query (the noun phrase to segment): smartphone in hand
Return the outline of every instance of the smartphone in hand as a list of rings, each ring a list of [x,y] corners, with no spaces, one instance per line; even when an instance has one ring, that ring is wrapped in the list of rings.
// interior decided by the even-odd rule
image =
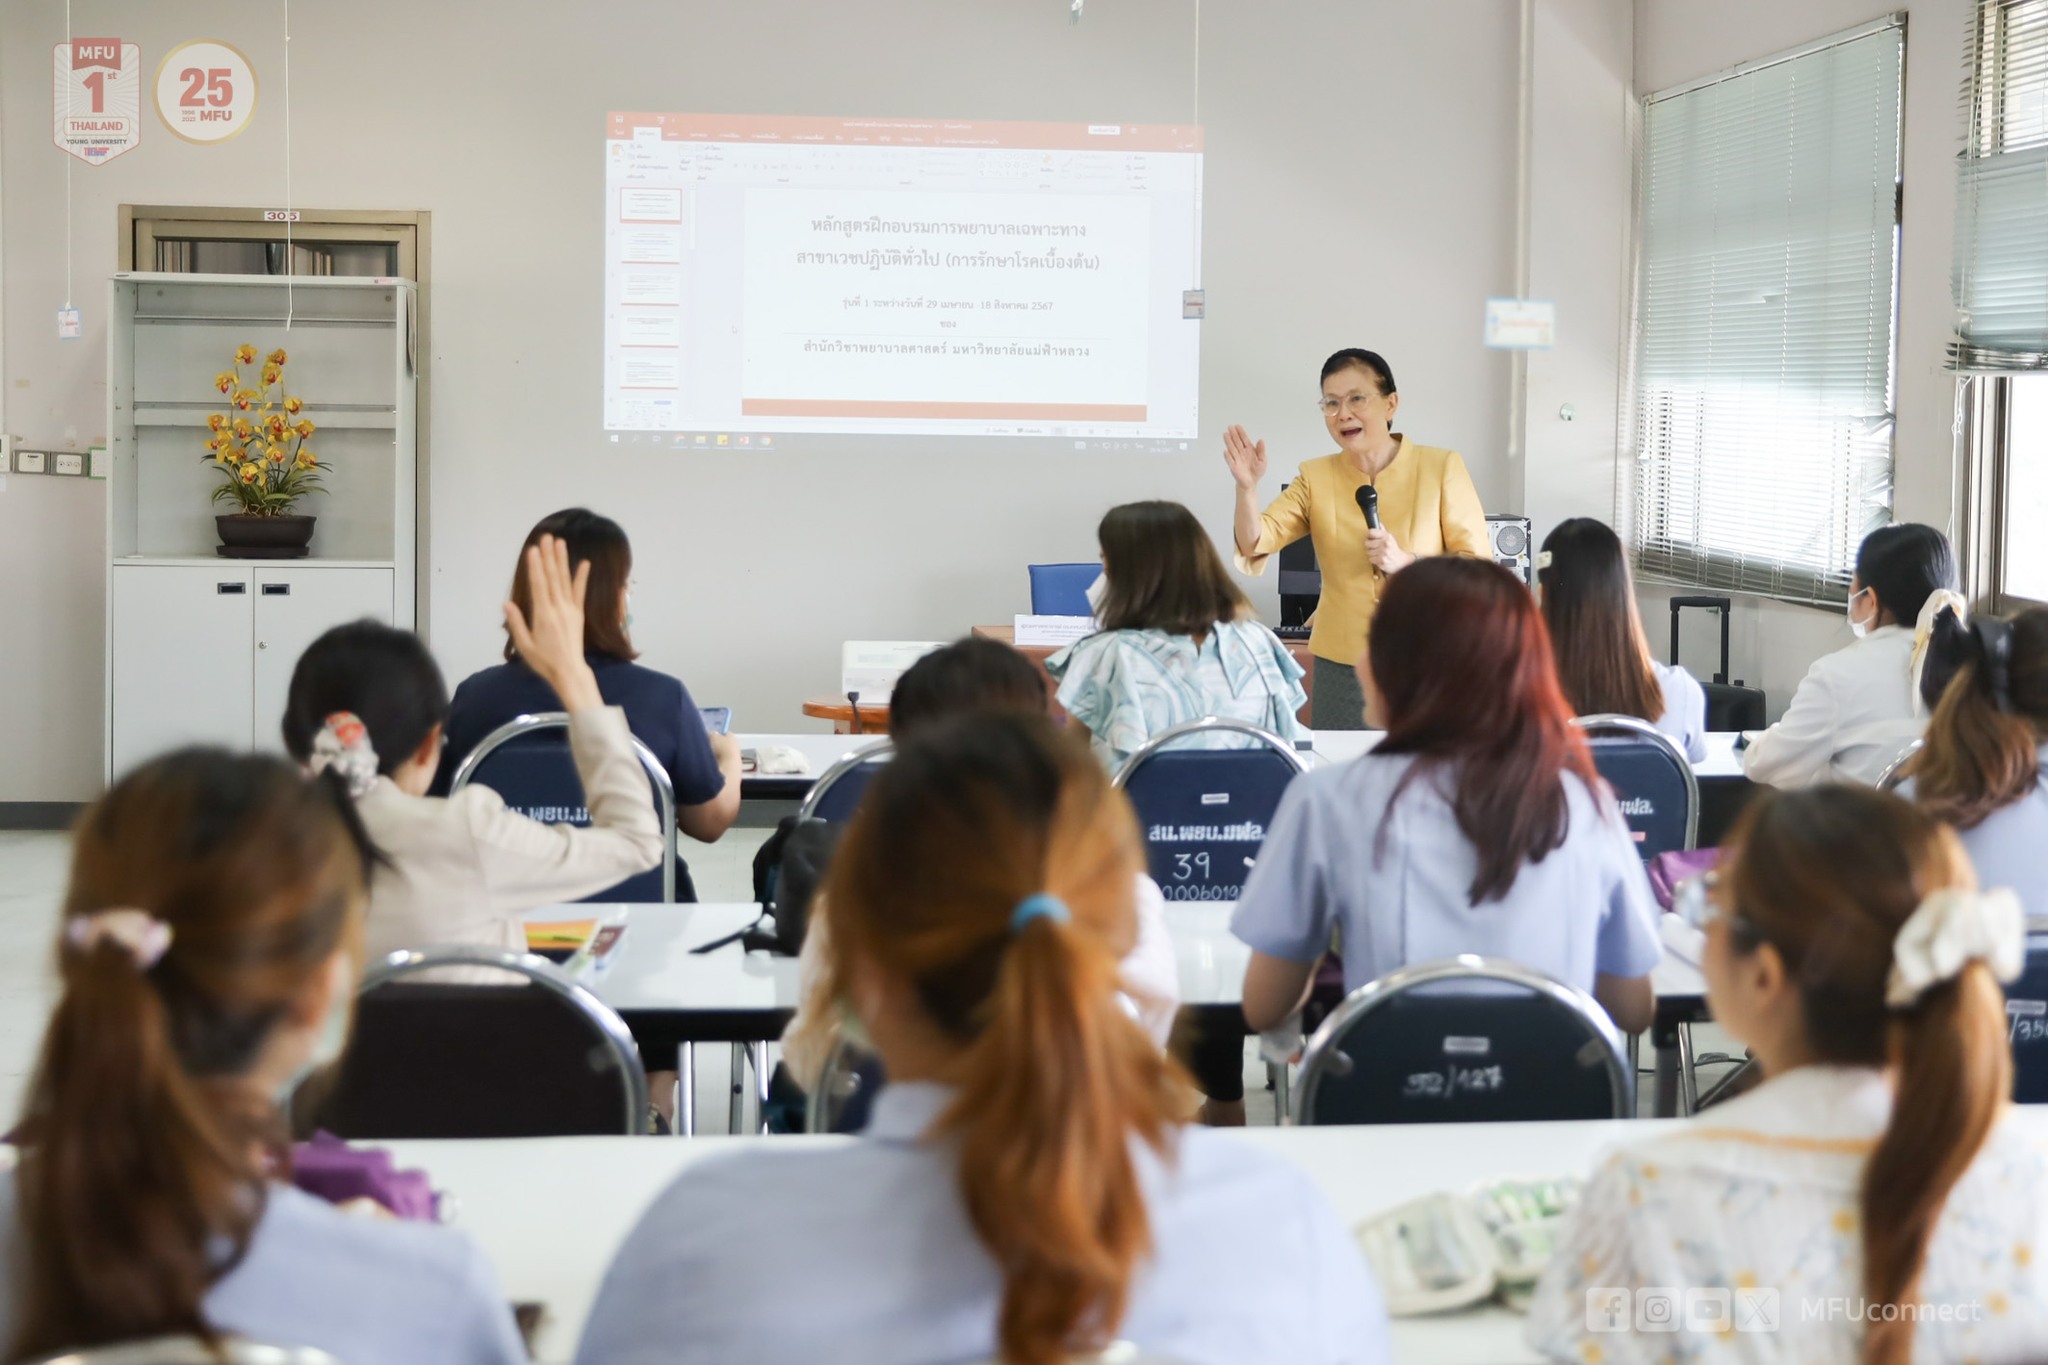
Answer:
[[[730,732],[732,711],[730,707],[699,707],[702,718],[708,732],[724,735]]]

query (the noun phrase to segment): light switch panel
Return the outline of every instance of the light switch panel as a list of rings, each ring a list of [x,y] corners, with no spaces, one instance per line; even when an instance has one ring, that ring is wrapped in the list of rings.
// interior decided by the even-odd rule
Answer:
[[[14,467],[16,473],[28,474],[33,473],[39,474],[45,472],[46,464],[45,452],[16,449]]]

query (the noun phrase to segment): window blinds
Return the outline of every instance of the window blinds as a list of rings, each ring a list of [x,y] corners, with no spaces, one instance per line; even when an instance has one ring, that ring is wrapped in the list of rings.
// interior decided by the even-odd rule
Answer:
[[[1959,164],[1954,286],[1958,338],[1950,353],[1957,369],[1991,371],[2048,369],[2048,0],[1979,0],[1966,60],[1963,96],[1969,135]]]
[[[1639,570],[1648,578],[1811,602],[1842,602],[1862,536],[1889,519],[1892,478],[1892,397],[1903,18],[1894,16],[1804,49],[1650,98],[1644,110],[1633,396],[1636,463],[1633,532]]]

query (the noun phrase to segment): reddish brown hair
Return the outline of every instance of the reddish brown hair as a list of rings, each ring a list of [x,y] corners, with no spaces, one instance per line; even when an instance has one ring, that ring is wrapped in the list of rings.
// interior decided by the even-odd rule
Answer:
[[[1139,1264],[1151,1251],[1151,1233],[1133,1150],[1133,1139],[1166,1154],[1174,1128],[1177,1073],[1119,1001],[1118,947],[1134,937],[1136,877],[1145,865],[1135,817],[1087,748],[1042,717],[990,712],[944,721],[906,741],[866,794],[831,865],[825,903],[833,946],[835,994],[851,999],[863,970],[909,985],[929,1022],[959,1048],[944,1075],[957,1094],[930,1134],[957,1143],[959,1187],[970,1222],[1004,1277],[997,1339],[1005,1365],[1051,1365],[1107,1346],[1122,1319]],[[1060,898],[1071,920],[1034,919],[1012,932],[1012,915],[1019,903],[1040,892]]]
[[[1537,862],[1564,843],[1570,823],[1564,774],[1576,774],[1591,790],[1601,790],[1590,755],[1558,683],[1548,634],[1531,595],[1518,579],[1494,563],[1461,557],[1427,557],[1389,578],[1372,625],[1367,658],[1386,709],[1387,736],[1375,753],[1419,756],[1394,798],[1427,769],[1449,769],[1454,787],[1450,801],[1460,829],[1473,846],[1479,862],[1470,895],[1474,905],[1506,896],[1525,862]]]
[[[1579,517],[1561,522],[1545,539],[1542,548],[1551,561],[1538,572],[1543,591],[1540,609],[1551,639],[1561,687],[1568,702],[1579,715],[1619,714],[1657,722],[1666,705],[1639,614],[1625,551],[1615,531],[1596,519]]]
[[[1867,1365],[1907,1365],[1912,1356],[1913,1315],[1881,1313],[1880,1306],[1914,1304],[1927,1249],[1949,1192],[1976,1157],[2011,1092],[2012,1077],[2003,992],[1985,964],[1972,962],[1953,980],[1931,987],[1906,1011],[1888,1009],[1886,990],[1897,932],[1930,892],[1976,884],[1968,857],[1953,832],[1896,796],[1861,787],[1825,786],[1795,791],[1764,790],[1739,818],[1721,865],[1730,909],[1738,920],[1737,948],[1754,952],[1758,940],[1774,945],[1799,993],[1808,1045],[1823,1063],[1897,1068],[1891,1121],[1865,1166],[1860,1196],[1868,1325],[1862,1358]]]
[[[1933,710],[1922,749],[1910,759],[1915,799],[1927,811],[1961,829],[1971,828],[2035,790],[2040,778],[2039,750],[2048,731],[2048,609],[2033,608],[2016,615],[2009,623],[1981,616],[1967,626],[1951,611],[1942,611],[1934,625],[1926,666],[1930,676],[1938,669],[1952,675]]]
[[[571,572],[587,561],[591,566],[584,604],[584,651],[630,662],[638,657],[625,624],[626,595],[633,565],[630,542],[619,523],[584,508],[570,508],[545,517],[533,527],[521,548],[509,597],[527,619],[532,620],[532,598],[527,576],[526,551],[538,545],[542,536],[552,535],[566,544]],[[509,662],[519,657],[508,635],[502,656]]]
[[[346,796],[327,780],[308,781],[284,760],[191,749],[151,762],[127,776],[86,812],[77,828],[64,919],[122,906],[145,910],[171,929],[169,950],[148,970],[110,941],[81,951],[60,935],[57,964],[64,991],[50,1020],[24,1106],[19,1173],[22,1314],[6,1358],[19,1361],[67,1349],[181,1332],[216,1339],[202,1307],[209,1288],[240,1261],[263,1210],[266,1173],[260,1153],[284,1151],[281,1121],[268,1096],[252,1094],[244,1078],[295,1000],[359,934],[368,847]]]

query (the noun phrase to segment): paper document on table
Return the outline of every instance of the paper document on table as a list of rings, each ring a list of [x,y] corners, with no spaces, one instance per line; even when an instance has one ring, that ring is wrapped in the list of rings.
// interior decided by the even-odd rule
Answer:
[[[1675,913],[1665,913],[1660,916],[1660,938],[1666,950],[1676,958],[1696,968],[1701,966],[1706,936]]]
[[[1035,615],[1021,614],[1014,615],[1014,643],[1019,647],[1040,646],[1064,647],[1072,644],[1095,631],[1095,620],[1089,616]]]

